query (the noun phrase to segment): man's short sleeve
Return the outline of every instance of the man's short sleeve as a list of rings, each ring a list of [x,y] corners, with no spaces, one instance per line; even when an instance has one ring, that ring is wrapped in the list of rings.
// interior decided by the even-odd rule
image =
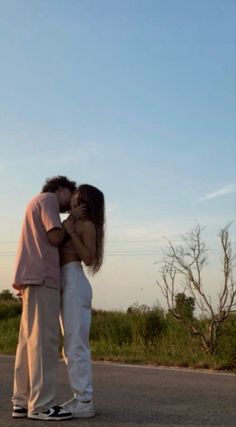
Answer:
[[[52,194],[48,194],[44,199],[40,201],[41,220],[46,231],[47,232],[54,228],[62,228],[59,212],[59,208],[58,203],[56,197]]]

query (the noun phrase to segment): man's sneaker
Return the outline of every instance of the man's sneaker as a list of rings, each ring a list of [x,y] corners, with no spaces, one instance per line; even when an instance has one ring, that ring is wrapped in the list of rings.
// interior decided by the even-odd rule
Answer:
[[[66,402],[62,405],[63,408],[73,414],[73,418],[86,418],[95,416],[95,411],[93,403],[93,401],[91,400],[87,402],[82,402],[75,398],[74,398]]]
[[[12,416],[14,418],[23,418],[27,417],[27,409],[18,405],[13,405],[13,409]]]
[[[53,421],[62,420],[60,421],[65,420],[73,418],[71,413],[60,406],[53,406],[53,407],[47,410],[37,413],[36,412],[28,413],[28,418],[32,419],[41,420],[55,420]]]

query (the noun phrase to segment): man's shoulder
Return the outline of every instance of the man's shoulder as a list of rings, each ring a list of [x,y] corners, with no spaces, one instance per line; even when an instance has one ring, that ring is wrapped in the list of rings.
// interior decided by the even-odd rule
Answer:
[[[50,203],[50,205],[56,202],[58,202],[54,193],[40,193],[32,198],[29,202],[27,206],[27,211],[35,210],[36,209],[37,211],[40,206],[44,206],[46,201],[46,203]]]
[[[57,200],[56,197],[57,196],[53,193],[48,192],[46,193],[41,193],[35,196],[32,200],[32,202],[34,202],[39,204],[43,202],[48,200],[51,201]]]

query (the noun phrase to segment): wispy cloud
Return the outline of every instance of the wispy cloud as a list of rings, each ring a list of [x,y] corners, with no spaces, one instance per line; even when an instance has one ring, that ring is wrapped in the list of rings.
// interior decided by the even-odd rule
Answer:
[[[144,241],[155,242],[160,241],[163,245],[165,241],[164,237],[167,237],[171,240],[175,241],[179,240],[180,235],[183,234],[193,227],[193,220],[187,217],[178,220],[169,218],[158,221],[149,221],[148,223],[144,221],[137,221],[133,220],[127,221],[123,219],[114,217],[110,218],[108,215],[107,222],[107,227],[108,241],[135,242],[135,241],[139,242]]]
[[[224,196],[224,195],[236,192],[236,184],[229,184],[213,192],[209,193],[198,200],[199,202],[203,201],[208,200],[219,197]]]

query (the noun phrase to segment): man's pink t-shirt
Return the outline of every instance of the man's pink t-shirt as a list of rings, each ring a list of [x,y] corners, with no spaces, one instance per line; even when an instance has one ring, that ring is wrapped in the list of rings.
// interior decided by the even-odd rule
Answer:
[[[15,273],[13,286],[16,290],[26,285],[40,285],[44,284],[48,287],[51,287],[59,289],[60,285],[60,278],[59,255],[58,248],[50,244],[47,233],[50,229],[62,227],[59,212],[59,206],[57,198],[54,193],[43,193],[33,198],[28,205],[26,211],[17,253]]]

